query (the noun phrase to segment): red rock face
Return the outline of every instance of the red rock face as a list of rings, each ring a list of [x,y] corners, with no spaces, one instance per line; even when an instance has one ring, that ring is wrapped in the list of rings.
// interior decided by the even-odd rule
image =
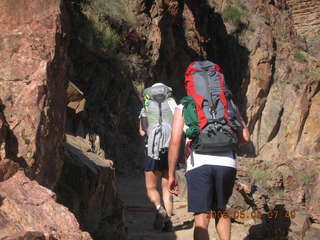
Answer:
[[[28,169],[28,174],[46,186],[53,187],[59,176],[62,163],[59,153],[59,146],[63,138],[65,104],[66,68],[67,64],[66,51],[67,42],[63,35],[63,19],[61,13],[61,1],[22,0],[14,1],[6,0],[0,2],[0,25],[2,33],[0,39],[0,96],[5,107],[3,114],[8,126],[8,132],[5,140],[6,148],[2,150],[0,161],[5,162],[12,161],[16,164],[10,164],[11,166],[19,164],[20,166]],[[14,168],[6,169],[2,168],[1,180],[8,177],[7,171],[12,172]]]
[[[69,41],[66,37],[69,32],[68,26],[69,20],[62,1],[58,0],[20,0],[16,1],[6,0],[0,2],[0,26],[2,30],[0,38],[0,187],[0,199],[4,199],[0,204],[0,223],[0,238],[19,239],[91,239],[90,235],[80,231],[78,221],[69,210],[61,205],[56,203],[55,194],[46,188],[54,189],[59,179],[71,178],[71,184],[79,174],[84,182],[78,182],[75,187],[82,194],[69,199],[69,195],[60,201],[66,202],[70,201],[81,202],[81,206],[70,204],[82,227],[92,231],[99,229],[99,234],[106,236],[118,234],[118,239],[126,239],[126,234],[123,219],[123,208],[116,194],[114,170],[109,166],[104,166],[103,171],[94,169],[95,178],[89,175],[82,175],[84,168],[72,167],[73,173],[65,172],[66,178],[60,178],[62,170],[63,161],[60,155],[63,151],[64,131],[66,104],[67,70],[69,66],[67,51]],[[65,188],[70,189],[70,183],[61,181]],[[83,187],[92,180],[99,183]],[[80,159],[74,158],[75,166]],[[88,172],[92,169],[90,164]],[[87,206],[84,210],[83,205]]]
[[[51,191],[41,186],[35,181],[31,181],[26,177],[22,171],[18,171],[15,175],[8,180],[0,183],[0,195],[1,199],[0,214],[1,226],[0,239],[58,239],[71,240],[78,239],[87,240],[92,239],[88,233],[79,230],[79,225],[74,215],[65,207],[56,203],[55,198],[55,194]]]

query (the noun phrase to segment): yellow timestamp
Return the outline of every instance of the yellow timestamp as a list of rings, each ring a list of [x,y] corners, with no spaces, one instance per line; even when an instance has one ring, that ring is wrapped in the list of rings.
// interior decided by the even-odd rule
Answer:
[[[294,210],[280,210],[282,211],[276,210],[270,210],[266,212],[264,212],[257,210],[236,210],[232,211],[210,211],[210,216],[214,218],[218,218],[223,217],[227,218],[228,217],[235,219],[240,219],[259,218],[266,217],[270,219],[279,219],[290,218],[292,219],[296,217],[296,211]]]

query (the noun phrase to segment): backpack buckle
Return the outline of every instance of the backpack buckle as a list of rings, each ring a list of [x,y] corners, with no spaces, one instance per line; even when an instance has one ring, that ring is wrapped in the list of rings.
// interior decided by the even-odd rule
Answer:
[[[164,154],[168,152],[168,148],[166,146],[165,148],[161,148],[159,152],[159,153]]]

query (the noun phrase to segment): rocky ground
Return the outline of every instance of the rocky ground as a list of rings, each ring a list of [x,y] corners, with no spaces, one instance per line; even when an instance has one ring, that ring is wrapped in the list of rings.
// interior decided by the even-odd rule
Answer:
[[[177,240],[192,239],[193,235],[193,215],[187,211],[187,203],[185,199],[177,197],[174,198],[174,215],[172,220],[173,222],[174,231],[170,233],[162,232],[156,232],[152,226],[154,218],[154,211],[146,196],[144,184],[145,184],[143,175],[139,176],[133,176],[128,179],[127,177],[123,177],[119,178],[118,185],[119,192],[121,199],[123,199],[127,207],[127,213],[126,217],[128,229],[128,239],[131,240],[163,239],[172,240]],[[232,240],[243,239],[248,235],[249,227],[248,225],[238,224],[235,223],[232,230],[233,234]],[[209,228],[211,239],[218,239],[215,232],[214,221],[211,221]]]
[[[192,239],[194,226],[192,213],[187,212],[187,203],[185,198],[174,197],[174,215],[172,219],[173,223],[174,231],[169,233],[157,232],[153,229],[152,225],[154,217],[154,211],[146,196],[144,177],[142,173],[139,175],[118,177],[118,190],[121,198],[124,202],[126,207],[126,219],[128,230],[128,240],[135,240],[163,239],[176,240]],[[272,221],[271,212],[276,214],[276,210],[270,212],[269,216],[263,219],[251,217],[252,211],[248,210],[240,213],[244,216],[236,215],[240,212],[233,213],[237,218],[232,225],[232,240],[256,240],[299,239],[313,240],[318,239],[320,232],[320,224],[312,224],[306,220],[306,216],[301,211],[296,211],[294,216],[289,211],[287,216],[282,218],[278,217]],[[209,225],[210,240],[218,239],[216,234],[213,219]],[[234,191],[233,199],[229,201],[232,204],[238,196],[238,191]]]

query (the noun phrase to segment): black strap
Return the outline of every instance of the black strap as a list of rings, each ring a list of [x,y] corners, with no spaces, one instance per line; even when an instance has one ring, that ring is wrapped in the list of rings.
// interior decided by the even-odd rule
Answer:
[[[215,113],[214,116],[212,114],[214,111],[216,107],[214,102],[212,98],[212,94],[210,92],[209,77],[210,70],[209,69],[205,69],[206,71],[205,82],[206,80],[206,88],[209,99],[207,100],[209,101],[210,113],[211,114],[214,119],[215,117]]]
[[[162,123],[162,115],[161,102],[157,103],[159,104],[159,124],[161,127]]]

